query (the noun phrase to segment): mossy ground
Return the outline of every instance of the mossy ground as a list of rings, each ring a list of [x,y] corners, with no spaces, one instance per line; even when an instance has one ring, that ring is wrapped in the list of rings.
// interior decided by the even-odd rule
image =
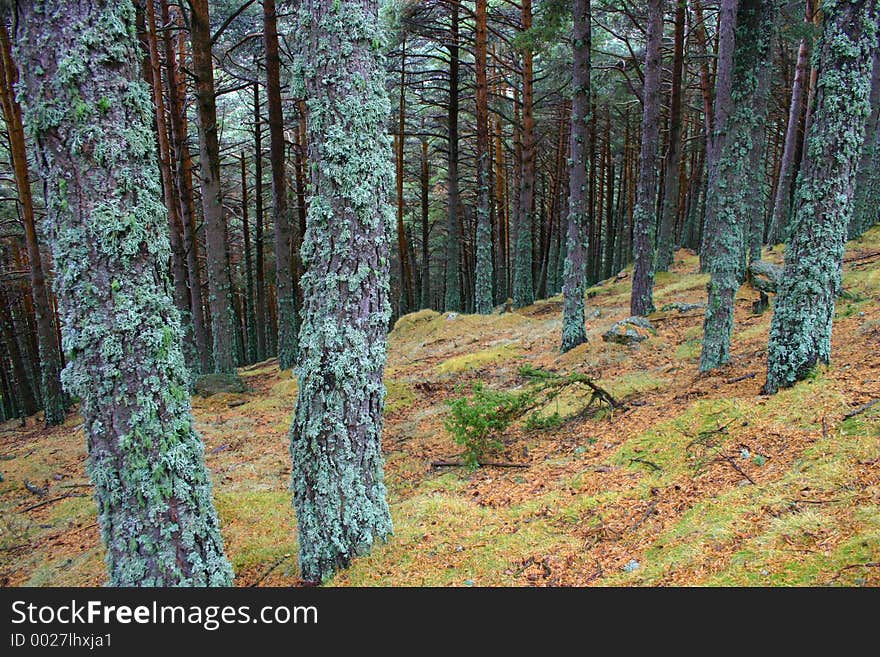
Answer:
[[[707,377],[696,371],[702,318],[700,311],[654,315],[658,335],[635,348],[603,343],[600,333],[628,314],[629,276],[593,287],[586,303],[590,342],[559,356],[561,302],[557,297],[513,313],[481,317],[421,312],[400,319],[390,337],[384,445],[394,536],[330,581],[335,585],[880,585],[880,405],[847,420],[848,411],[880,396],[880,277],[880,228],[849,245],[843,282],[849,297],[840,301],[834,332],[833,363],[798,385],[771,397],[761,396],[770,313],[751,314],[757,293],[746,287],[738,294],[731,364]],[[193,398],[197,429],[203,434],[226,546],[240,585],[288,585],[297,583],[295,516],[290,502],[288,432],[297,384],[271,360],[239,371],[249,391]],[[105,580],[103,554],[84,467],[85,441],[79,419],[72,414],[64,426],[47,432],[31,417],[23,430],[14,421],[0,426],[0,583],[7,585],[99,585]],[[574,416],[553,429],[528,429],[524,420],[512,425],[498,459],[529,464],[527,469],[432,468],[433,460],[457,458],[457,448],[443,429],[447,399],[462,394],[474,380],[499,389],[521,390],[530,384],[518,372],[524,364],[561,372],[586,372],[628,406],[623,410],[577,415],[589,397],[569,390],[542,411]],[[671,272],[657,276],[657,303],[704,301],[705,283],[693,254],[679,250]],[[43,499],[26,491],[23,480],[50,490]],[[71,496],[31,509],[27,507],[64,495]],[[764,257],[779,261],[779,248]]]

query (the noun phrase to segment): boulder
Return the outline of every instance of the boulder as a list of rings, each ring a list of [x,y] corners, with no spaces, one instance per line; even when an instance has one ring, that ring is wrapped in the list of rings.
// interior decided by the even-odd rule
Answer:
[[[199,377],[196,381],[194,387],[194,393],[206,397],[219,393],[242,393],[247,392],[247,388],[243,381],[237,375],[223,374],[207,374]]]
[[[643,317],[633,316],[616,323],[607,331],[602,336],[603,341],[627,345],[634,345],[647,339],[652,335],[656,334],[654,327],[650,321]]]
[[[691,311],[701,309],[705,309],[706,305],[704,302],[692,303],[676,302],[665,304],[660,308],[660,312],[666,312],[676,310],[680,313],[690,312]]]

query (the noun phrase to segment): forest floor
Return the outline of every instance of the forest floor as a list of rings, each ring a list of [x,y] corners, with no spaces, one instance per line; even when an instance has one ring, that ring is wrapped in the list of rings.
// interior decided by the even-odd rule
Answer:
[[[665,311],[651,316],[657,334],[634,347],[603,342],[600,335],[629,312],[630,270],[590,289],[586,300],[590,342],[560,356],[561,298],[553,298],[516,312],[483,317],[423,311],[400,318],[389,338],[385,443],[387,485],[396,534],[330,581],[329,585],[880,585],[880,403],[854,414],[880,394],[880,227],[847,248],[843,295],[837,304],[831,364],[796,386],[773,396],[762,396],[770,313],[752,313],[758,293],[745,285],[738,294],[731,364],[707,377],[697,373],[703,311]],[[240,370],[251,391],[193,398],[196,426],[204,439],[227,550],[235,568],[237,585],[296,585],[296,523],[289,490],[288,430],[297,384],[271,360]],[[85,441],[80,419],[73,413],[64,426],[46,431],[37,418],[0,425],[0,585],[99,585],[105,581],[103,554],[85,467]],[[524,468],[433,467],[434,461],[460,459],[460,449],[444,429],[448,400],[467,394],[474,382],[499,390],[526,390],[532,383],[520,370],[525,365],[560,372],[584,372],[624,404],[624,408],[587,407],[589,396],[571,385],[539,412],[544,418],[557,412],[563,423],[538,429],[525,416],[506,432],[498,461],[526,464]],[[681,249],[670,272],[657,275],[655,304],[704,302],[707,277],[698,273],[697,257]],[[47,490],[42,498],[29,491],[24,481]],[[764,258],[780,262],[779,247]]]

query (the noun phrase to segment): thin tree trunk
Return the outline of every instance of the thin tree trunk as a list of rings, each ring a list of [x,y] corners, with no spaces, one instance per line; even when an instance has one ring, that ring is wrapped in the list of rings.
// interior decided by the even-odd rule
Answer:
[[[561,351],[565,352],[587,341],[585,322],[584,298],[586,285],[588,240],[588,179],[590,164],[587,147],[588,128],[591,118],[591,0],[574,0],[573,9],[574,26],[573,35],[572,103],[569,170],[569,189],[568,212],[566,224],[566,252],[563,276],[563,319]]]
[[[490,314],[493,309],[493,288],[492,233],[490,223],[490,180],[489,119],[487,68],[487,0],[476,0],[475,66],[476,70],[476,119],[477,195],[476,218],[475,309],[478,314]]]
[[[847,3],[825,3],[822,35],[817,47],[819,67],[813,116],[806,149],[812,153],[801,173],[796,196],[791,239],[786,247],[784,271],[779,286],[770,330],[766,392],[773,393],[806,377],[817,364],[830,362],[832,329],[836,296],[840,292],[842,265],[847,227],[852,210],[853,184],[860,153],[860,140],[869,111],[870,80],[873,50],[877,47],[878,9],[876,0],[854,0]]]
[[[632,315],[644,316],[654,311],[653,295],[654,275],[654,236],[656,227],[657,177],[657,146],[659,141],[660,101],[661,46],[663,26],[663,0],[648,0],[648,27],[644,73],[643,110],[641,145],[636,205],[634,213],[633,240],[633,250],[634,268],[630,311]]]
[[[30,289],[36,321],[42,394],[46,426],[55,426],[64,422],[68,404],[60,382],[61,367],[58,342],[53,323],[53,312],[50,304],[36,228],[33,202],[27,160],[27,153],[20,106],[11,93],[18,81],[18,71],[12,58],[10,41],[5,22],[0,21],[0,54],[2,58],[3,81],[1,98],[18,194],[20,216],[23,224],[29,264]]]
[[[513,304],[516,309],[532,304],[534,300],[532,249],[532,232],[534,220],[534,197],[536,173],[535,123],[533,106],[534,102],[534,90],[533,53],[530,45],[525,45],[522,54],[522,117],[521,140],[522,153],[516,233],[516,242],[514,252]],[[522,28],[524,32],[532,28],[532,7],[531,0],[522,0]]]
[[[5,290],[0,285],[0,329],[6,344],[6,350],[10,358],[12,374],[15,382],[15,390],[21,410],[24,416],[34,415],[40,409],[32,386],[17,337],[10,303]]]
[[[47,111],[24,114],[36,144],[42,176],[47,188],[47,226],[59,275],[56,281],[65,349],[74,354],[64,374],[68,392],[79,398],[89,449],[88,471],[93,482],[110,584],[136,586],[232,585],[232,570],[224,555],[218,520],[211,498],[211,482],[203,461],[203,445],[192,427],[178,313],[167,293],[168,226],[161,195],[150,123],[152,111],[148,91],[140,78],[138,46],[134,30],[135,13],[131,2],[95,3],[88,0],[45,0],[21,5],[17,43],[29,107]],[[78,62],[82,66],[61,72],[61,62]]]
[[[685,28],[686,0],[677,0],[676,4],[672,74],[672,85],[670,93],[669,125],[668,144],[665,160],[664,189],[657,249],[656,264],[656,271],[667,271],[673,261],[675,234],[675,223],[679,210],[679,172],[682,148],[681,136],[682,132],[682,85],[684,58],[684,32]]]
[[[184,40],[180,33],[173,37],[170,28],[163,31],[168,90],[169,121],[175,168],[175,183],[180,206],[180,216],[186,262],[193,333],[198,359],[198,366],[194,374],[205,374],[213,371],[213,349],[210,338],[208,322],[204,310],[198,253],[198,242],[195,235],[195,207],[192,180],[192,164],[188,144],[186,110],[186,88],[182,73],[182,56],[178,59],[175,42],[178,42],[182,53]],[[170,12],[167,0],[161,0],[161,19],[163,25],[180,28],[179,8],[173,7]]]
[[[459,32],[459,3],[452,3],[451,10],[450,42],[447,46],[449,54],[449,99],[447,111],[448,133],[447,198],[445,305],[445,311],[462,311],[462,299],[460,277],[461,236],[459,223],[460,203],[459,195],[458,164],[459,77],[460,55]]]
[[[422,248],[421,263],[421,308],[431,308],[430,293],[431,288],[429,239],[430,235],[429,214],[429,182],[428,145],[427,138],[421,138],[420,175],[421,217]]]
[[[222,199],[220,175],[220,157],[209,16],[208,0],[191,0],[190,29],[192,44],[192,66],[196,81],[197,110],[199,131],[201,198],[205,224],[208,283],[212,322],[214,366],[214,372],[236,376],[234,321],[232,306],[232,293],[227,246],[227,228]],[[258,243],[258,263],[259,268],[259,247]]]
[[[246,158],[244,150],[241,154],[241,190],[242,198],[241,202],[245,279],[245,310],[244,315],[246,331],[246,350],[248,363],[256,362],[258,353],[257,342],[257,325],[254,307],[253,265],[251,251],[250,228],[248,218],[248,203]]]

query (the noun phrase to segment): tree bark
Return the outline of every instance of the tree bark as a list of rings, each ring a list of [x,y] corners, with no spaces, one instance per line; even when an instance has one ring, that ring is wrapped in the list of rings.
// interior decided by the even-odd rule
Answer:
[[[27,153],[20,106],[12,94],[19,77],[17,68],[12,58],[10,41],[5,22],[0,21],[0,54],[2,58],[3,81],[1,98],[7,130],[11,157],[18,193],[18,199],[28,255],[30,289],[36,321],[40,370],[40,381],[46,426],[54,426],[63,423],[66,416],[68,402],[61,386],[60,376],[61,368],[58,340],[53,323],[53,310],[50,304],[37,233],[27,160]]]
[[[192,66],[196,81],[197,113],[198,117],[201,195],[205,226],[208,284],[212,321],[214,372],[236,376],[234,321],[232,306],[232,295],[227,246],[227,228],[222,199],[220,175],[220,157],[210,30],[208,0],[188,0],[191,8],[190,27],[192,46]],[[258,242],[258,266],[260,246]],[[258,286],[258,313],[259,309],[259,290]]]
[[[382,38],[376,0],[303,0],[299,10],[301,46],[308,111],[307,133],[312,193],[302,253],[306,271],[303,277],[304,300],[299,359],[299,394],[291,433],[294,503],[297,511],[301,576],[307,582],[319,582],[393,531],[384,487],[381,443],[385,338],[389,316],[389,270],[390,234],[394,218],[392,148],[384,126],[391,115],[381,51]],[[331,22],[336,28],[329,33],[324,26]]]
[[[181,68],[183,57],[178,58],[176,51],[178,43],[182,53],[184,40],[180,32],[173,36],[170,26],[180,29],[181,18],[177,7],[169,8],[167,0],[161,0],[161,21],[170,28],[163,31],[167,77],[170,133],[173,150],[175,181],[186,262],[193,333],[198,359],[195,374],[206,374],[213,371],[213,349],[209,333],[208,320],[205,316],[198,254],[199,246],[195,234],[195,207],[192,180],[192,164],[188,143],[186,111],[186,88]]]
[[[421,208],[421,228],[422,238],[421,247],[422,251],[421,258],[421,308],[431,308],[430,293],[431,286],[430,269],[430,260],[429,239],[430,235],[429,214],[429,179],[428,146],[427,140],[424,136],[421,140],[420,159],[420,186]]]
[[[745,279],[746,265],[750,185],[753,181],[750,171],[750,152],[759,145],[753,143],[755,122],[762,122],[761,108],[766,109],[766,100],[759,97],[767,92],[767,85],[762,85],[755,71],[768,59],[777,24],[778,0],[742,0],[736,13],[723,11],[722,16],[736,20],[736,42],[731,71],[718,69],[717,85],[731,85],[731,108],[723,123],[723,132],[719,134],[717,126],[721,124],[720,113],[716,111],[717,158],[714,174],[707,189],[706,214],[702,253],[707,268],[711,275],[708,287],[708,302],[704,320],[700,370],[704,373],[727,363],[730,357],[730,343],[734,319],[734,301],[736,292]]]
[[[244,315],[246,331],[246,362],[251,363],[256,362],[258,353],[257,342],[257,324],[255,314],[254,303],[253,264],[252,258],[249,220],[248,215],[247,173],[245,152],[241,152],[241,202],[245,281]]]
[[[807,142],[809,157],[799,179],[790,241],[786,246],[784,273],[780,283],[770,330],[766,392],[773,393],[806,377],[817,364],[830,362],[832,328],[836,296],[840,291],[842,265],[847,227],[852,210],[853,184],[868,115],[872,56],[877,45],[878,11],[876,0],[854,0],[847,3],[825,3],[822,34],[817,48],[819,67],[813,116]]]
[[[535,141],[533,52],[527,43],[522,50],[522,81],[521,170],[518,203],[519,209],[516,218],[514,260],[513,305],[517,309],[534,303],[533,268],[532,250],[533,246],[532,233],[534,221],[534,193],[536,173],[536,150]],[[522,28],[524,33],[531,29],[533,20],[531,0],[522,0]]]
[[[462,311],[462,298],[460,278],[461,238],[459,223],[460,206],[458,172],[459,77],[460,57],[459,30],[459,3],[452,3],[451,10],[450,40],[447,46],[449,57],[449,99],[447,111],[448,135],[446,252],[445,311]]]
[[[489,115],[487,69],[487,0],[476,0],[475,64],[476,72],[476,132],[477,182],[475,290],[475,311],[480,314],[490,314],[493,309],[493,286],[492,233],[490,223],[490,184]]]
[[[668,145],[665,160],[664,189],[656,258],[656,271],[667,271],[673,262],[676,219],[679,211],[679,170],[681,162],[682,142],[682,83],[684,63],[684,40],[686,5],[687,0],[677,0],[676,4],[671,88],[670,96]]]
[[[47,226],[56,265],[64,349],[70,356],[63,381],[69,392],[80,399],[89,450],[88,472],[94,484],[99,522],[106,548],[110,584],[136,586],[231,585],[233,571],[225,557],[201,441],[193,430],[187,390],[187,376],[181,352],[179,314],[168,295],[165,268],[169,254],[167,218],[163,209],[150,124],[152,109],[148,88],[140,78],[138,46],[134,30],[135,12],[131,2],[95,3],[88,0],[47,0],[19,5],[21,16],[17,41],[24,79],[25,121],[36,143],[40,167],[47,191]]]
[[[569,190],[568,213],[566,224],[566,253],[563,274],[563,319],[561,351],[565,352],[587,341],[585,322],[584,298],[586,286],[588,238],[588,178],[590,166],[587,144],[591,107],[591,11],[590,0],[574,0],[573,9],[574,26],[573,35],[572,103],[569,170]]]
[[[660,102],[661,47],[663,27],[663,0],[648,0],[648,25],[644,77],[642,130],[636,204],[633,217],[633,251],[634,269],[630,310],[632,315],[644,316],[654,311],[653,295],[654,275],[654,236],[656,228],[657,184],[657,154],[659,138]]]
[[[867,119],[859,164],[856,175],[854,205],[852,216],[848,228],[848,239],[853,239],[858,237],[880,219],[880,149],[877,144],[880,139],[880,42],[875,46],[873,58],[870,99],[871,111]]]

